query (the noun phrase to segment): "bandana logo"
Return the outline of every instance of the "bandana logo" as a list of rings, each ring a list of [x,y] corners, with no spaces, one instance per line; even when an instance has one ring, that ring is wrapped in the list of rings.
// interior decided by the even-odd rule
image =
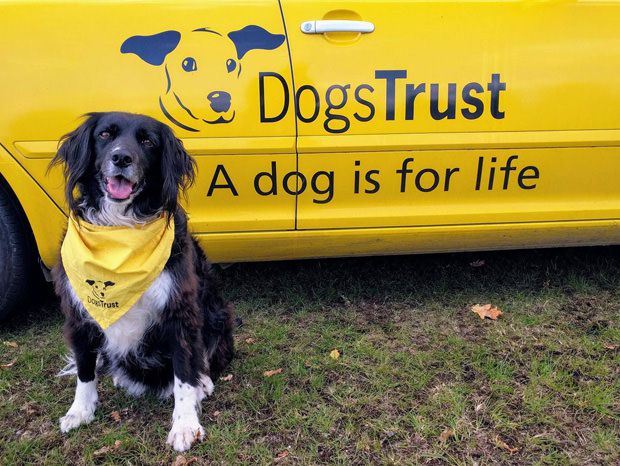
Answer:
[[[105,301],[106,290],[110,287],[114,286],[116,284],[111,281],[105,281],[105,282],[88,279],[84,281],[91,286],[91,293],[93,297],[89,296],[87,298],[88,302],[98,307],[107,308],[119,308],[119,302],[113,302],[109,303]]]

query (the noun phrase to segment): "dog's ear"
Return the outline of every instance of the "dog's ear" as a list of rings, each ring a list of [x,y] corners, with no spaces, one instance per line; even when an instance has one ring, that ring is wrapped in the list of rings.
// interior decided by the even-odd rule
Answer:
[[[104,281],[104,286],[106,287],[115,285],[115,282],[110,281],[106,281],[105,283]]]
[[[125,40],[121,46],[120,53],[131,53],[135,54],[147,63],[156,66],[161,65],[164,61],[166,56],[176,48],[181,38],[181,34],[178,31],[170,30],[148,36],[132,36]]]
[[[74,194],[75,190],[82,178],[87,172],[91,163],[92,147],[92,133],[100,117],[100,113],[89,113],[85,122],[73,131],[62,136],[59,149],[50,163],[48,167],[48,172],[54,166],[63,164],[64,174],[66,186],[65,191],[66,200],[71,210],[74,210],[77,205]]]
[[[88,279],[84,281],[86,282],[86,283],[92,286],[93,284],[94,286],[95,282],[96,281]]]
[[[167,125],[161,124],[162,145],[161,164],[161,172],[163,180],[162,199],[162,203],[164,210],[170,213],[174,213],[177,208],[178,198],[180,190],[185,195],[187,189],[194,183],[196,164],[183,147],[182,141],[178,139]]]
[[[237,58],[240,59],[249,51],[257,49],[270,50],[278,48],[285,41],[285,36],[281,34],[273,34],[258,26],[254,25],[249,25],[239,30],[230,32],[228,36],[234,44],[237,52]]]

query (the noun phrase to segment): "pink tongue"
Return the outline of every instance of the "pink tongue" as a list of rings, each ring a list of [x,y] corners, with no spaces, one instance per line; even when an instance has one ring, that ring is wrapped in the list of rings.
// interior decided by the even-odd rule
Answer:
[[[133,189],[133,184],[129,181],[127,179],[114,177],[109,177],[111,178],[107,178],[106,188],[112,198],[119,199],[127,199],[130,195]]]

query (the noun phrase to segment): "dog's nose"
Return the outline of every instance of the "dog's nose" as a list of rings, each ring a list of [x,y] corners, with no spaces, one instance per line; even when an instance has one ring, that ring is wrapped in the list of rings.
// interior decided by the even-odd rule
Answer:
[[[123,168],[129,166],[132,162],[133,160],[131,156],[124,154],[113,154],[112,157],[112,161],[114,165],[120,168]]]
[[[227,112],[230,108],[231,104],[231,97],[229,93],[222,91],[213,91],[208,94],[207,99],[209,100],[211,108],[216,112],[221,113]]]

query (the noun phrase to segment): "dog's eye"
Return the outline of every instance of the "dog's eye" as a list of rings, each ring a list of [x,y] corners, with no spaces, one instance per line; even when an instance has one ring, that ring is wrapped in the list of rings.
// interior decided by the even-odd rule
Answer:
[[[182,65],[184,71],[188,72],[192,72],[197,70],[197,65],[195,59],[191,57],[188,57],[183,60]]]
[[[234,59],[228,59],[226,62],[227,70],[229,73],[235,70],[236,68],[237,63],[236,62]]]
[[[104,140],[109,139],[110,135],[110,132],[108,131],[101,131],[103,132],[99,133],[99,138]]]
[[[154,142],[149,139],[145,139],[141,141],[142,142],[140,143],[146,147],[150,148],[154,147]]]

